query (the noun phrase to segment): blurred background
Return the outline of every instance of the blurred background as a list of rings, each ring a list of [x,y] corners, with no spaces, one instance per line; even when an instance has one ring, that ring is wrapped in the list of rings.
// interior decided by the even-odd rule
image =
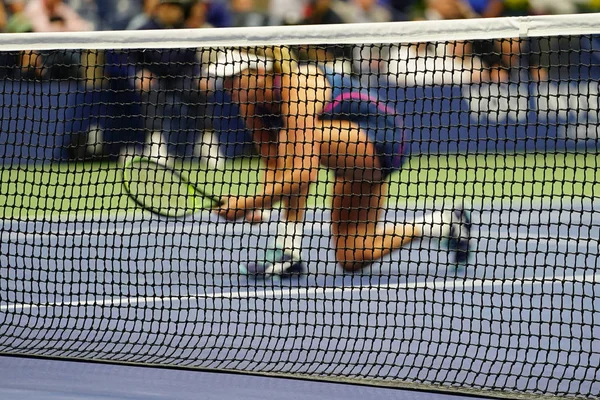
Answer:
[[[150,19],[169,12],[167,7],[160,7],[160,3],[175,3],[184,4],[186,8],[186,26],[191,27],[218,27],[367,22],[399,21],[429,19],[448,19],[589,12],[600,11],[600,0],[375,0],[175,0],[171,1],[147,0],[1,0],[0,5],[0,29],[5,32],[12,32],[60,30],[108,30],[137,29]],[[49,24],[42,21],[47,15],[50,19]]]
[[[221,143],[220,151],[229,157],[249,152],[249,134],[236,116],[236,109],[223,93],[208,93],[203,82],[208,64],[215,62],[216,51],[197,49],[132,51],[52,51],[0,52],[0,80],[6,84],[2,104],[18,115],[24,104],[39,114],[27,117],[23,135],[10,125],[11,119],[2,120],[0,143],[35,143],[25,152],[9,151],[27,162],[41,159],[78,160],[99,157],[114,158],[130,151],[128,143],[141,143],[145,146],[165,142],[171,144],[153,152],[185,156],[216,155],[192,144]],[[245,27],[480,18],[595,12],[600,11],[600,0],[161,0],[0,0],[0,30],[6,33]],[[560,95],[563,99],[589,98],[590,89],[583,84],[572,87],[556,84],[600,77],[600,60],[596,60],[600,43],[596,36],[551,38],[510,38],[496,40],[452,41],[395,45],[338,45],[298,46],[294,49],[301,60],[317,61],[331,70],[355,75],[367,89],[379,90],[381,96],[402,104],[406,88],[444,87],[446,97],[472,102],[466,109],[477,106],[477,112],[486,113],[470,93],[477,84],[503,84],[530,85],[529,91]],[[39,128],[34,125],[46,108],[31,93],[56,93],[52,85],[65,85],[66,99],[49,95],[53,110],[66,109],[66,118],[57,118],[56,126]],[[490,98],[506,101],[508,110],[527,109],[527,96],[513,90]],[[581,129],[575,133],[556,133],[560,137],[589,138],[589,113],[579,113],[575,122]],[[524,136],[526,111],[496,121],[506,125],[516,121]],[[534,108],[539,115],[549,112],[538,104]],[[466,133],[453,129],[459,138]],[[33,134],[37,139],[26,139]]]

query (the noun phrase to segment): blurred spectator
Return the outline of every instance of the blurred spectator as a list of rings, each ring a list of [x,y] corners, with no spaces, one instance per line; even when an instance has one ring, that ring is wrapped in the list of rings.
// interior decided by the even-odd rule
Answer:
[[[257,11],[256,9],[254,0],[230,0],[230,9],[232,17],[232,26],[237,27],[245,27],[264,26],[268,24],[268,19],[266,15]]]
[[[206,26],[219,27],[228,27],[232,26],[232,16],[227,4],[213,0],[189,0],[183,2],[188,4],[190,14],[196,13],[197,16],[202,12]],[[128,30],[135,30],[140,29],[153,18],[157,5],[161,0],[142,0],[142,12],[131,19],[127,27]],[[196,3],[203,3],[201,6]],[[195,25],[192,21],[190,25]]]
[[[22,13],[17,13],[10,18],[6,27],[5,31],[9,33],[24,33],[33,32],[33,28],[29,19]]]
[[[96,30],[121,30],[126,28],[129,21],[142,12],[142,0],[68,0],[69,4],[81,15],[88,20],[93,22]]]
[[[425,0],[426,5],[424,15],[427,20],[461,19],[475,18],[477,15],[467,0]]]
[[[109,2],[111,0],[102,0],[108,2],[99,4],[97,0],[67,0],[68,5],[83,18],[91,23],[93,30],[100,30],[99,12],[99,8],[104,8],[112,6]]]
[[[11,2],[11,11],[18,11],[10,19],[7,30],[11,32],[57,32],[90,30],[93,26],[61,0],[32,0],[25,6],[19,2]],[[51,51],[24,51],[16,62],[20,67],[23,77],[37,79],[47,78],[56,79],[65,79],[76,78],[80,76],[81,53],[77,51],[59,50]]]
[[[418,0],[389,0],[383,4],[388,4],[391,8],[393,20],[398,21],[402,21],[411,20],[413,15],[415,7],[421,2]]]
[[[309,46],[299,49],[301,54],[304,53],[304,57],[316,61],[337,72],[352,72],[352,64],[350,60],[352,59],[353,47],[351,46],[323,44],[319,46]],[[346,10],[348,5],[340,0],[311,0],[305,12],[305,19],[300,23],[309,25],[324,24],[338,24],[352,21],[343,20],[342,14],[347,15]]]
[[[387,73],[387,68],[389,57],[389,46],[373,44],[369,45],[354,46],[353,53],[354,58],[353,63],[354,69],[361,78],[362,83],[366,86],[377,86],[379,83],[379,76]],[[392,21],[392,13],[389,8],[379,4],[377,0],[348,0],[348,9],[351,13],[343,19],[353,22],[360,23],[369,23],[388,22]]]
[[[9,18],[9,14],[6,6],[3,1],[2,3],[0,0],[0,31],[5,31]]]
[[[345,22],[361,23],[365,23],[388,22],[392,21],[392,13],[389,7],[384,6],[378,3],[378,0],[347,0],[344,6],[335,8]]]
[[[104,30],[121,30],[126,29],[129,22],[133,18],[142,12],[142,0],[96,0],[99,23],[99,29]]]
[[[27,0],[4,0],[2,3],[4,4],[8,17],[10,17],[15,14],[22,12],[26,6]]]
[[[476,16],[485,18],[489,18],[498,17],[502,16],[504,9],[504,0],[468,0],[468,4],[474,12]]]
[[[553,0],[505,0],[508,15],[513,16],[548,14],[563,14],[576,13],[585,2],[580,0],[563,0],[559,1]]]
[[[449,42],[419,43],[391,48],[389,71],[399,85],[405,86],[441,84],[462,84],[481,81],[490,79],[488,72],[484,67],[481,58],[473,53],[471,43],[459,41]],[[463,0],[426,0],[425,17],[432,20],[445,19],[458,19],[471,18],[477,16],[470,4]]]
[[[184,26],[190,10],[194,2],[189,0],[159,0],[155,2],[153,10],[150,13],[150,19],[143,25],[139,28],[140,30],[161,29],[176,29],[183,28]]]
[[[206,0],[207,6],[207,12],[206,16],[207,22],[213,26],[218,28],[223,27],[231,27],[233,23],[232,16],[227,3],[216,0]]]
[[[208,4],[204,1],[198,1],[190,6],[188,18],[187,19],[185,25],[186,28],[209,28],[214,27],[207,20]]]
[[[308,6],[309,0],[269,0],[269,25],[296,25],[302,21],[306,7]]]
[[[529,0],[504,0],[503,3],[504,9],[503,16],[519,16],[528,15],[530,11],[530,5]]]
[[[131,30],[137,30],[141,28],[152,20],[156,7],[160,0],[142,0],[142,12],[132,18],[128,24],[126,29]]]
[[[34,32],[82,31],[92,30],[93,26],[90,22],[84,19],[72,8],[61,0],[30,0],[23,12],[30,22]],[[60,24],[55,22],[60,20]]]
[[[346,22],[350,22],[343,19],[342,14],[346,15],[345,11],[347,6],[340,0],[311,0],[306,9],[305,13],[305,17],[302,23],[314,25],[319,24],[337,24]],[[338,11],[342,8],[342,12]]]
[[[201,67],[197,49],[183,49],[151,49],[109,54],[108,73],[112,78],[121,77],[132,83],[140,98],[145,134],[151,156],[165,157],[169,154],[205,156],[212,156],[204,160],[216,166],[219,159],[216,146],[195,146],[194,143],[213,143],[207,116],[207,93],[200,89]],[[148,11],[152,18],[139,29],[145,30],[183,28],[192,26],[199,27],[205,25],[204,14],[206,8],[199,6],[197,1],[183,0],[159,0],[154,9]]]
[[[20,13],[25,9],[26,0],[0,0],[0,32],[9,31],[8,25],[13,15]]]
[[[8,23],[5,29],[7,33],[19,33],[32,32],[33,28],[31,23],[29,19],[23,12],[27,3],[27,0],[4,0],[3,3],[5,7],[5,10],[8,16]]]

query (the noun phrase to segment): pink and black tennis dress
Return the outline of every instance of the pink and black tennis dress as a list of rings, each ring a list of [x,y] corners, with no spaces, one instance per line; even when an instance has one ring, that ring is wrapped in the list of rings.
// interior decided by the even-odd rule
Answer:
[[[352,77],[347,74],[341,74],[333,72],[327,69],[322,69],[332,89],[332,98],[325,106],[319,118],[324,119],[346,120],[357,124],[364,131],[375,146],[386,176],[401,167],[403,161],[404,147],[404,135],[402,119],[398,114],[397,110],[380,100],[377,91],[365,89],[358,79]]]
[[[376,91],[365,89],[358,79],[323,68],[321,70],[327,79],[332,90],[332,96],[325,106],[319,117],[320,119],[343,120],[357,124],[367,135],[376,148],[385,176],[401,168],[405,148],[404,143],[404,133],[402,123],[402,119],[394,108],[381,101]],[[283,129],[283,122],[279,116],[265,113],[262,117],[263,123],[273,129]],[[275,80],[275,90],[279,93],[280,79]],[[263,111],[258,106],[258,112]]]

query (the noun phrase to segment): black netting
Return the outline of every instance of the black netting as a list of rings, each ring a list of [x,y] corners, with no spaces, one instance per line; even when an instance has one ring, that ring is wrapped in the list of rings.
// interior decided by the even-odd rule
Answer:
[[[598,296],[600,237],[598,156],[600,49],[596,35],[412,43],[196,49],[64,50],[1,53],[0,206],[0,353],[157,364],[373,381],[385,385],[421,384],[443,389],[495,391],[499,394],[597,396],[600,389],[600,301]]]

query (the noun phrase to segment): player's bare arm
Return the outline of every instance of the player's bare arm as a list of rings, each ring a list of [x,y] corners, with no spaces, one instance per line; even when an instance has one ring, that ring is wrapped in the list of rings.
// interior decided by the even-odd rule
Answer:
[[[276,168],[274,173],[266,175],[264,185],[261,191],[252,197],[231,197],[222,208],[219,214],[229,219],[237,219],[243,217],[248,210],[269,208],[284,197],[296,195],[305,192],[308,185],[316,179],[320,160],[319,129],[315,129],[318,125],[317,109],[318,103],[314,100],[320,97],[317,93],[320,88],[309,88],[306,75],[300,75],[295,71],[282,77],[281,104],[280,112],[283,118],[284,127],[279,133],[277,139],[277,154],[274,161],[270,162],[271,166]],[[243,111],[248,118],[247,123],[256,124],[260,127],[260,123],[252,119],[252,105],[246,105]],[[263,136],[268,134],[260,129],[255,134]],[[264,151],[272,151],[265,146]]]

